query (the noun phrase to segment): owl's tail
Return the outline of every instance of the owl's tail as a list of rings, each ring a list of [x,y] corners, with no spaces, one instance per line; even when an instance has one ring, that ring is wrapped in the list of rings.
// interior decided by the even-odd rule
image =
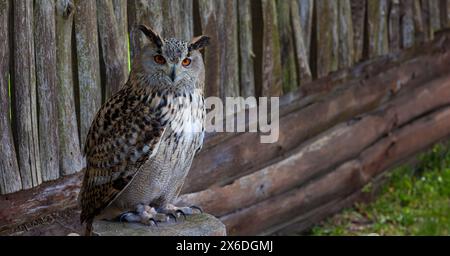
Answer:
[[[92,232],[93,218],[89,218],[91,219],[87,219],[86,222],[85,234],[83,235],[88,236],[92,236]]]

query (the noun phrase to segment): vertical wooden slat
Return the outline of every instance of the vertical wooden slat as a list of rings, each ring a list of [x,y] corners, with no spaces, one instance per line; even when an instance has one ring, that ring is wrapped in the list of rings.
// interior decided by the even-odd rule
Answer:
[[[161,3],[161,8],[163,12],[163,36],[168,37],[174,37],[183,40],[190,41],[193,36],[193,4],[192,0],[162,0]]]
[[[219,23],[218,18],[215,11],[217,2],[216,1],[202,0],[198,0],[199,11],[202,33],[211,37],[211,41],[209,46],[205,50],[204,57],[205,67],[206,65],[205,74],[205,96],[220,96],[220,82],[221,64],[220,53],[222,49],[219,39]]]
[[[262,82],[260,92],[260,96],[268,97],[269,96],[278,96],[282,94],[282,80],[281,53],[277,20],[276,6],[275,1],[267,0],[261,0],[263,28],[263,37],[262,41],[263,45],[262,60]]]
[[[126,54],[124,51],[123,43],[127,41],[121,37],[119,25],[115,16],[115,14],[112,0],[97,0],[97,15],[99,37],[99,41],[101,48],[102,57],[101,59],[105,70],[104,75],[105,99],[109,97],[120,89],[125,83],[127,78],[128,68]]]
[[[117,42],[122,49],[122,54],[124,55],[120,57],[120,60],[124,61],[128,67],[128,42],[129,38],[128,33],[128,18],[127,5],[127,1],[119,0],[113,0],[113,4],[115,16],[119,31],[119,41]]]
[[[290,13],[292,24],[294,36],[296,61],[297,63],[297,72],[299,79],[298,83],[301,85],[309,82],[312,80],[312,76],[310,67],[309,62],[309,58],[307,54],[307,51],[304,40],[304,34],[302,30],[301,22],[301,18],[298,11],[298,5],[297,1],[292,1],[291,4]]]
[[[193,0],[179,0],[180,9],[180,13],[179,14],[181,18],[182,30],[180,36],[181,39],[187,40],[191,40],[194,36],[194,20],[193,16],[194,12],[193,7]]]
[[[413,46],[415,41],[415,36],[414,15],[414,0],[401,0],[401,10],[402,16],[401,14],[402,43],[402,47],[404,48],[408,48]]]
[[[142,47],[146,44],[148,39],[139,31],[137,30],[135,26],[141,24],[147,25],[159,33],[161,33],[163,29],[163,16],[161,0],[137,0],[133,1],[128,1],[128,9],[130,10],[129,15],[133,17],[128,18],[131,27],[130,32],[130,38],[131,58],[133,59],[139,52]]]
[[[413,0],[413,13],[414,21],[415,35],[415,39],[416,43],[419,42],[419,43],[424,41],[426,37],[425,24],[423,17],[422,8],[420,4],[420,0]]]
[[[338,69],[338,51],[339,47],[338,30],[338,1],[318,0],[316,2],[316,37],[315,46],[317,49],[316,67],[317,77],[321,77],[325,76],[329,73]]]
[[[10,112],[10,108],[9,89],[8,82],[10,54],[9,43],[9,19],[10,7],[9,0],[0,0],[0,38],[3,40],[0,40],[0,149],[0,194],[5,194],[19,191],[22,187],[13,139],[9,114]]]
[[[439,30],[441,26],[440,21],[440,9],[439,11],[440,5],[440,0],[421,0],[420,3],[420,7],[422,12],[423,24],[423,28],[424,32],[423,36],[425,40],[432,40],[434,37],[434,32],[438,31]]]
[[[221,98],[238,96],[240,91],[239,86],[239,70],[238,47],[237,14],[237,4],[236,0],[204,1],[199,1],[201,25],[204,34],[211,36],[212,42],[206,49],[205,54],[206,74],[205,83],[207,96],[220,96]]]
[[[238,2],[238,6],[239,38],[240,62],[240,84],[241,88],[240,92],[243,97],[255,96],[254,69],[254,54],[253,49],[252,26],[252,22],[251,5],[250,0],[242,0]]]
[[[58,118],[60,154],[60,163],[61,175],[69,175],[77,172],[81,170],[83,166],[83,159],[81,154],[78,128],[76,114],[74,91],[72,56],[72,43],[73,15],[75,10],[75,6],[72,0],[56,0],[56,47],[57,65],[56,65],[58,93]]]
[[[14,1],[14,28],[13,57],[14,67],[13,74],[14,100],[14,124],[13,128],[16,141],[19,162],[19,166],[23,188],[28,189],[42,183],[41,168],[39,152],[38,131],[37,100],[35,68],[35,62],[33,28],[33,1],[19,0],[21,1]]]
[[[78,71],[78,77],[80,104],[80,139],[83,148],[85,140],[92,121],[101,104],[101,87],[100,78],[99,55],[98,38],[96,1],[86,1],[76,0],[76,11],[74,18],[76,40]]]
[[[442,29],[449,28],[450,26],[450,0],[440,0],[439,4],[440,14],[440,20],[441,24],[440,25]]]
[[[398,0],[390,0],[389,17],[389,42],[390,50],[392,51],[396,51],[400,49],[401,48],[401,44],[400,27],[401,26],[400,19],[400,1]]]
[[[389,50],[388,31],[387,20],[388,4],[388,0],[371,1],[369,0],[367,8],[368,17],[368,25],[369,43],[368,47],[369,53],[370,58],[386,54]]]
[[[338,59],[340,69],[350,67],[353,65],[354,55],[354,45],[353,25],[351,11],[351,7],[350,0],[338,0],[338,4],[339,28],[339,61]]]
[[[297,4],[300,15],[300,19],[301,29],[303,33],[303,38],[304,46],[306,50],[306,55],[309,61],[310,56],[310,52],[312,39],[313,21],[314,4],[314,0],[297,0]],[[298,9],[293,9],[295,10],[291,10],[291,11],[295,11]]]
[[[298,86],[297,70],[296,65],[295,55],[293,54],[295,50],[294,45],[293,30],[292,26],[291,17],[289,14],[290,9],[294,0],[277,0],[277,18],[279,34],[281,59],[283,91],[285,93],[295,90]]]
[[[440,0],[429,0],[430,21],[431,32],[433,35],[434,38],[434,32],[439,31],[441,27],[440,14]]]
[[[34,19],[35,31],[34,35],[36,60],[36,83],[38,95],[39,131],[39,141],[42,175],[43,182],[59,178],[59,142],[57,99],[56,72],[56,50],[55,1],[51,0],[41,0],[35,2],[35,14]]]
[[[354,42],[354,61],[355,63],[359,62],[363,60],[364,54],[364,49],[366,21],[366,9],[367,5],[366,0],[351,0],[352,23],[356,25],[353,26]]]
[[[221,98],[239,96],[239,69],[238,46],[237,9],[237,0],[219,0],[217,7],[217,17],[219,17],[219,39],[221,46],[221,51],[217,53],[221,55],[221,67],[222,67],[220,80],[221,84],[220,88],[221,92]]]

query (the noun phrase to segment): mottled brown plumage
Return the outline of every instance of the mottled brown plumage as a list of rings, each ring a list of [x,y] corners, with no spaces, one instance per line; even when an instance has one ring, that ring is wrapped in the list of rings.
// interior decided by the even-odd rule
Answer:
[[[203,61],[199,50],[208,44],[208,38],[204,36],[195,38],[190,43],[174,39],[163,39],[156,33],[144,26],[139,26],[140,30],[147,36],[149,43],[134,60],[134,64],[128,82],[101,107],[92,124],[87,137],[85,151],[87,162],[84,179],[79,198],[82,210],[80,220],[87,223],[86,233],[90,235],[93,218],[113,219],[122,216],[127,220],[144,222],[154,220],[158,215],[166,213],[172,214],[181,209],[170,204],[178,195],[191,165],[195,153],[200,149],[203,142],[205,110],[203,94],[204,72]]]

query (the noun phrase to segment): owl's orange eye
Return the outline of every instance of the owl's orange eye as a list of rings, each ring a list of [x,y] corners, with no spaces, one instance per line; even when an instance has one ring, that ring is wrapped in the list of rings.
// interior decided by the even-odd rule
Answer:
[[[154,61],[159,64],[162,65],[166,63],[166,61],[164,57],[160,55],[156,55],[155,57],[154,55]]]
[[[186,58],[182,61],[182,65],[185,67],[189,66],[191,63],[191,59],[187,58]]]

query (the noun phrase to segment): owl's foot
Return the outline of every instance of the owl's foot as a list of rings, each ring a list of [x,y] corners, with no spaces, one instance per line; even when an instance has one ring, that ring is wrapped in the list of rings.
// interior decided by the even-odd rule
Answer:
[[[162,223],[165,222],[169,222],[172,218],[176,223],[176,215],[169,213],[161,213],[157,212],[155,208],[141,204],[136,207],[136,211],[128,212],[124,213],[119,217],[121,222],[125,221],[128,222],[141,223],[152,226],[157,226],[158,221]]]
[[[203,211],[200,207],[196,206],[182,207],[178,207],[171,204],[167,204],[167,205],[163,207],[156,210],[158,213],[165,214],[170,214],[171,216],[175,216],[175,220],[176,219],[182,216],[186,219],[186,216],[196,214],[203,213]]]

